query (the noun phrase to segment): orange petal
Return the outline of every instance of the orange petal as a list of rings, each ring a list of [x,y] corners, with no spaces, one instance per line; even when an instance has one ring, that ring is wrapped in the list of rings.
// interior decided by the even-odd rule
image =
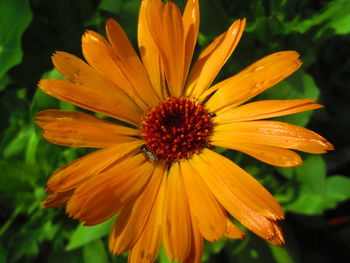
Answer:
[[[151,35],[147,20],[146,13],[146,8],[148,0],[142,0],[139,13],[138,32],[138,44],[142,61],[144,65],[147,70],[152,84],[160,99],[166,97],[166,91],[164,71],[163,65],[161,64],[161,60],[159,52],[157,47]]]
[[[227,217],[226,224],[226,228],[225,237],[233,239],[239,239],[243,240],[245,237],[245,233],[239,228],[229,219]]]
[[[45,110],[36,114],[35,123],[43,128],[48,124],[53,122],[67,120],[72,121],[76,121],[90,124],[96,127],[111,131],[111,132],[122,135],[136,136],[140,136],[140,130],[126,127],[126,126],[119,125],[114,123],[94,116],[86,113],[74,111],[54,110]]]
[[[200,19],[199,4],[199,0],[188,0],[183,15],[184,32],[185,42],[185,57],[184,68],[185,66],[184,75],[184,79],[186,79],[188,74],[192,59],[194,50],[197,40],[199,28]]]
[[[122,90],[127,94],[145,111],[157,101],[155,101],[149,105],[144,97],[139,94],[133,84],[131,80],[138,77],[137,75],[125,75],[128,73],[123,71],[124,69],[120,59],[116,55],[105,39],[100,35],[95,32],[91,31],[87,31],[82,38],[82,48],[84,56],[88,63],[103,76],[111,82],[117,87]]]
[[[217,154],[204,149],[203,154],[195,155],[190,161],[191,165],[199,172],[202,178],[216,198],[230,214],[234,217],[249,229],[264,239],[275,244],[284,244],[282,233],[274,219],[283,218],[283,212],[277,203],[273,198],[261,185],[257,186],[259,182],[256,181],[242,170],[233,169],[229,175],[225,172],[229,171],[225,167],[230,161],[220,155],[220,160],[215,157]],[[216,169],[220,166],[220,170]],[[245,178],[242,180],[243,174]]]
[[[165,251],[168,257],[171,261],[175,260],[181,262],[185,260],[189,254],[191,246],[191,226],[188,203],[181,174],[179,163],[176,162],[172,164],[169,172],[166,189],[164,204],[164,211],[162,227],[162,239]]]
[[[55,192],[50,194],[42,204],[45,208],[56,208],[65,205],[73,194],[73,190],[68,190],[70,191],[62,192]]]
[[[138,139],[119,134],[113,132],[94,125],[86,122],[71,120],[62,120],[58,121],[52,122],[44,126],[42,135],[46,139],[52,143],[59,145],[71,147],[79,147],[100,148],[104,148],[114,144],[116,144],[138,140]]]
[[[107,81],[105,77],[104,79],[99,73],[86,63],[77,57],[68,53],[64,52],[57,52],[52,56],[52,60],[55,67],[60,73],[64,77],[73,83],[84,86],[93,90],[97,90],[104,94],[111,96],[118,100],[119,103],[123,104],[131,110],[135,111],[141,115],[142,111],[128,95],[118,88],[112,83]]]
[[[128,263],[147,263],[154,262],[159,250],[161,235],[162,219],[163,215],[164,199],[166,183],[167,178],[165,174],[160,178],[162,178],[162,182],[159,189],[155,202],[153,206],[148,220],[140,236],[135,244],[129,252],[129,256]]]
[[[80,158],[68,164],[61,168],[52,175],[48,181],[46,192],[63,192],[68,191],[77,187],[77,186],[91,177],[96,175],[123,160],[133,153],[136,152],[143,143],[141,140],[139,141],[124,143],[112,146],[108,148],[91,153]]]
[[[207,91],[209,94],[216,91],[209,99],[206,104],[206,105],[210,112],[215,112],[225,107],[231,107],[236,106],[252,98],[283,80],[297,70],[302,64],[299,59],[299,54],[294,51],[286,51],[282,52],[278,52],[263,58],[254,63],[239,73],[226,80],[220,82]],[[205,99],[203,95],[201,99]]]
[[[198,225],[200,231],[206,240],[213,242],[220,239],[224,235],[226,227],[226,215],[222,207],[217,201],[196,171],[192,167],[188,162],[189,161],[185,161],[180,163],[181,169],[181,175],[182,175],[189,203],[190,212],[193,216],[194,224]]]
[[[165,163],[163,162],[157,165],[150,179],[145,188],[136,199],[137,200],[131,202],[124,208],[120,212],[113,226],[110,236],[109,245],[112,253],[120,254],[128,250],[133,246],[140,235],[148,219],[159,189],[165,170]]]
[[[239,151],[249,155],[263,162],[267,163],[271,165],[283,167],[293,167],[302,164],[302,160],[300,156],[296,153],[290,150],[282,148],[272,146],[253,144],[233,143],[229,141],[220,141],[211,143],[217,146],[231,149]]]
[[[112,216],[132,200],[133,200],[140,194],[153,172],[154,167],[151,163],[147,162],[142,154],[138,154],[127,159],[107,170],[102,172],[96,176],[91,177],[83,183],[78,186],[68,203],[66,211],[73,218],[78,219],[84,222],[84,225],[95,225],[105,221]]]
[[[219,124],[235,122],[244,121],[257,120],[270,118],[287,115],[311,110],[316,109],[323,107],[322,105],[314,103],[314,99],[297,99],[293,100],[272,100],[258,101],[250,103],[218,113],[214,121]]]
[[[193,97],[199,98],[202,94],[211,84],[236,47],[240,39],[244,29],[245,25],[245,19],[241,20],[236,20],[227,31],[222,35],[216,38],[199,56],[192,69],[189,76],[186,94]]]
[[[187,258],[184,262],[185,263],[201,263],[202,261],[203,247],[203,238],[199,229],[196,223],[195,224],[195,220],[192,214],[191,219],[191,223],[192,221],[191,227],[192,225],[192,230],[191,249],[189,254]]]
[[[121,69],[129,80],[137,92],[141,97],[145,99],[148,105],[154,106],[160,101],[158,96],[153,88],[146,70],[135,51],[127,36],[121,26],[113,19],[108,19],[106,26],[106,32],[110,43],[113,50],[117,57],[118,58],[114,60],[119,64]]]
[[[134,138],[126,136],[129,135],[134,136],[138,134],[137,130],[109,122],[85,113],[72,111],[50,110],[39,112],[35,122],[43,128],[43,136],[50,142],[60,145],[74,147],[87,147],[104,148],[117,143],[127,142],[136,140]]]
[[[233,162],[219,154],[208,149],[204,149],[201,155],[201,160],[206,160],[209,171],[222,180],[226,185],[226,187],[251,208],[262,215],[273,220],[284,219],[284,213],[280,205],[268,191],[254,178]],[[220,172],[218,172],[217,167],[220,167]]]
[[[75,105],[85,109],[103,114],[110,117],[119,119],[127,122],[136,126],[138,126],[140,122],[140,115],[136,112],[128,107],[123,103],[119,100],[115,98],[96,90],[91,89],[77,84],[70,83],[70,82],[58,79],[43,79],[38,84],[41,89],[46,93],[56,98]]]
[[[311,153],[324,153],[328,150],[334,150],[333,146],[324,138],[316,133],[308,129],[290,124],[274,121],[250,121],[248,122],[242,122],[219,125],[215,126],[212,141],[215,145],[227,142],[232,145],[235,143],[242,144],[254,144],[265,145],[298,150]]]
[[[164,67],[169,92],[171,96],[180,96],[182,93],[185,79],[184,78],[185,48],[184,27],[180,10],[174,2],[170,1],[165,4],[158,0],[148,0],[146,4],[146,13],[149,29],[152,37],[157,46],[161,56],[162,63]]]

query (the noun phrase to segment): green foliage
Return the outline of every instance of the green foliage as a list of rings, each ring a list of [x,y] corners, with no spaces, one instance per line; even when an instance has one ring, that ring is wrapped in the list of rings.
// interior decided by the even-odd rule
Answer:
[[[16,65],[21,62],[23,53],[21,47],[21,37],[24,31],[32,20],[32,13],[30,9],[28,0],[4,0],[0,2],[1,17],[0,15],[0,80],[8,70],[12,67]]]
[[[350,5],[349,1],[345,0],[336,0],[328,3],[321,12],[314,14],[311,18],[301,21],[298,18],[294,23],[294,28],[292,25],[290,26],[291,30],[299,32],[304,33],[308,31],[312,28],[321,25],[317,32],[316,37],[318,38],[329,31],[333,34],[346,34],[350,33]]]
[[[105,236],[107,236],[112,226],[115,219],[115,217],[112,217],[112,218],[98,225],[92,226],[85,226],[81,225],[73,232],[68,244],[66,248],[68,250],[72,250],[83,246],[91,242],[99,239]]]
[[[100,263],[107,263],[109,262],[106,250],[104,244],[100,239],[93,241],[88,243],[84,246],[83,251],[84,262],[87,263],[91,262]]]
[[[313,155],[309,155],[305,160],[303,165],[293,168],[279,168],[278,170],[282,176],[284,176],[289,179],[288,183],[291,187],[286,187],[284,192],[277,195],[277,197],[283,205],[285,210],[301,214],[310,215],[322,214],[327,209],[334,208],[337,204],[350,198],[350,191],[348,187],[350,183],[350,179],[342,176],[338,176],[326,177],[325,163],[321,156]]]
[[[348,175],[350,159],[349,148],[350,142],[346,125],[350,113],[348,85],[349,81],[350,5],[348,0],[319,1],[303,0],[209,1],[201,0],[201,25],[196,55],[218,35],[225,31],[236,18],[246,17],[248,23],[240,44],[215,81],[219,81],[238,72],[251,63],[271,53],[282,50],[298,50],[304,63],[301,70],[261,95],[256,99],[289,99],[312,98],[326,104],[326,108],[279,118],[278,120],[309,127],[335,142],[337,151],[324,157],[316,155],[303,155],[304,165],[292,168],[276,168],[261,163],[243,154],[220,148],[216,150],[238,163],[265,185],[278,199],[287,213],[284,228],[288,244],[283,247],[272,246],[247,231],[247,237],[244,241],[223,239],[214,243],[205,242],[203,262],[267,262],[286,263],[309,262],[337,262],[342,260],[339,251],[348,254],[350,229],[346,219],[349,215],[350,179]],[[112,16],[124,27],[132,42],[136,47],[138,10],[140,0],[67,0],[57,1],[35,0],[0,0],[0,7],[0,128],[0,263],[33,262],[68,263],[83,262],[88,263],[127,262],[126,255],[114,256],[108,252],[108,234],[113,223],[113,218],[100,225],[89,227],[67,217],[63,208],[45,210],[40,204],[46,198],[45,185],[48,178],[53,171],[86,153],[86,149],[74,149],[56,146],[44,141],[34,122],[35,113],[47,109],[75,110],[75,106],[57,100],[37,89],[37,82],[42,78],[62,78],[53,68],[49,56],[56,50],[68,51],[81,57],[80,37],[86,28],[97,30],[104,35],[104,21]],[[157,261],[163,263],[170,262],[162,248]],[[179,5],[183,8],[185,0],[178,0]],[[317,249],[312,245],[317,240]]]

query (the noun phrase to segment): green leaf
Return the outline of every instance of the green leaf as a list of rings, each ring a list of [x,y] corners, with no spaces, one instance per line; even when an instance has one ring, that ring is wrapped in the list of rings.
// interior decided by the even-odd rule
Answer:
[[[16,133],[15,133],[14,129],[10,128],[6,131],[5,136],[6,141],[2,143],[4,143],[3,153],[2,154],[5,159],[10,158],[25,151],[26,146],[34,131],[32,127],[30,126],[26,126],[21,128],[21,130]]]
[[[11,83],[11,78],[7,75],[3,75],[5,76],[0,77],[0,91],[5,90],[6,86]]]
[[[18,196],[22,193],[26,192],[30,192],[32,196],[33,186],[39,175],[38,174],[38,168],[32,165],[28,165],[23,162],[8,160],[1,160],[0,163],[1,176],[0,177],[0,191],[3,193],[7,193],[10,195]]]
[[[100,2],[99,9],[107,11],[113,13],[117,14],[121,12],[122,10],[123,5],[123,1],[105,0],[103,0]]]
[[[116,217],[113,217],[103,223],[93,226],[87,226],[79,225],[77,229],[74,232],[67,246],[66,245],[66,250],[72,250],[80,247],[92,241],[99,239],[104,236],[108,235],[110,231],[115,218]]]
[[[296,179],[300,182],[302,182],[302,187],[301,191],[302,191],[319,195],[323,194],[325,190],[326,176],[326,168],[324,160],[320,155],[309,155],[305,160],[303,165],[295,167],[296,175]]]
[[[0,263],[6,263],[7,261],[7,252],[3,246],[1,242],[0,243]]]
[[[30,23],[32,19],[32,15],[29,4],[28,0],[1,0],[0,3],[1,16],[0,17],[0,79],[11,68],[21,62],[23,53],[21,47],[21,38],[22,34],[27,27]]]
[[[333,176],[329,178],[328,177],[325,194],[326,198],[326,202],[325,206],[328,208],[332,208],[336,206],[338,203],[346,200],[350,198],[350,178],[345,177],[341,176]]]
[[[290,29],[301,33],[305,33],[312,28],[317,26],[321,26],[319,31],[317,33],[316,37],[320,37],[322,34],[326,33],[327,30],[331,30],[333,34],[341,34],[341,35],[350,33],[350,2],[347,0],[334,0],[329,2],[321,12],[317,13],[312,17],[301,22],[297,23],[292,27]]]
[[[296,189],[296,196],[294,201],[285,206],[285,211],[292,211],[297,213],[308,214],[316,214],[321,213],[324,209],[323,198],[323,194],[325,190],[326,177],[325,172],[325,165],[324,161],[322,157],[318,155],[309,155],[305,160],[303,165],[294,168],[295,174],[295,178],[299,184],[300,187]]]
[[[274,258],[276,262],[281,263],[293,263],[295,262],[289,250],[285,247],[276,246],[272,245],[269,244],[270,249]]]
[[[262,262],[277,263],[293,263],[295,262],[294,258],[295,256],[292,249],[287,246],[283,247],[278,247],[268,244],[267,242],[253,234],[252,232],[247,231],[245,240],[239,242],[239,246],[231,252],[230,258],[230,262],[247,263],[258,263]]]
[[[261,97],[262,99],[277,100],[302,99],[318,99],[319,95],[319,90],[312,77],[302,71],[298,71],[280,83],[276,85],[262,94]],[[300,113],[276,118],[276,120],[293,124],[300,126],[306,126],[313,112],[314,111],[309,111]]]
[[[109,262],[108,259],[106,252],[106,250],[102,241],[98,239],[96,240],[95,240],[86,244],[83,248],[83,252],[84,262],[87,263],[107,263]]]
[[[289,168],[292,172],[285,173],[287,168],[281,169],[276,169],[290,179],[290,185],[283,194],[279,193],[276,197],[282,204],[285,210],[301,214],[310,215],[322,214],[326,209],[330,209],[336,207],[338,203],[350,198],[350,179],[342,176],[336,176],[326,177],[326,170],[325,163],[322,157],[318,155],[310,155],[305,160],[303,165],[293,168]]]

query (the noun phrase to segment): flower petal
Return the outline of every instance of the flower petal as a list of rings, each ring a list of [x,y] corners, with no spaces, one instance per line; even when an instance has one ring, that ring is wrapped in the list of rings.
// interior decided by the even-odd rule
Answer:
[[[91,89],[96,90],[102,93],[115,98],[119,103],[124,104],[128,108],[141,116],[142,111],[137,105],[126,93],[115,86],[115,85],[104,78],[94,69],[86,63],[77,57],[68,53],[64,52],[56,52],[52,57],[53,64],[60,74],[71,82],[75,84],[81,85]]]
[[[226,228],[225,237],[233,239],[239,239],[243,240],[245,237],[245,233],[239,228],[229,219],[227,217],[226,224]]]
[[[161,56],[162,63],[164,67],[169,92],[171,96],[180,96],[182,93],[185,79],[184,78],[185,48],[184,27],[180,10],[174,2],[170,1],[164,4],[159,0],[148,0],[146,4],[146,14],[150,32],[153,39],[157,46]]]
[[[147,162],[142,154],[137,154],[115,165],[111,168],[102,172],[97,176],[93,176],[77,187],[71,199],[69,200],[66,211],[70,216],[81,221],[86,225],[96,225],[108,219],[137,196],[144,188],[153,172],[154,167],[151,163]]]
[[[117,58],[114,60],[117,61],[120,67],[135,89],[140,96],[145,99],[148,105],[155,105],[160,100],[153,88],[146,70],[135,51],[127,36],[121,26],[113,19],[108,19],[106,26],[106,31],[108,38],[110,44]]]
[[[189,208],[183,181],[182,178],[179,163],[176,162],[172,164],[169,172],[166,189],[164,204],[164,211],[162,227],[162,237],[164,248],[168,257],[171,261],[175,260],[181,262],[185,260],[190,253],[191,245],[191,224],[189,214]]]
[[[199,0],[188,0],[183,15],[184,32],[185,42],[185,57],[184,68],[185,66],[184,75],[184,79],[186,80],[188,74],[192,59],[194,50],[197,40],[199,28],[200,19],[199,14]]]
[[[216,198],[230,214],[234,217],[249,229],[264,239],[273,244],[280,245],[284,243],[283,235],[278,225],[273,218],[283,218],[283,212],[278,204],[268,192],[243,170],[237,167],[231,162],[227,160],[223,157],[209,150],[204,150],[202,154],[194,156],[190,161],[191,165],[198,171],[201,171],[200,175]],[[227,161],[233,164],[229,178],[226,169]],[[216,170],[219,165],[220,171]],[[216,155],[220,156],[216,159]]]
[[[192,167],[188,162],[189,161],[185,161],[180,163],[181,171],[189,203],[190,212],[193,216],[194,224],[198,225],[200,231],[206,240],[213,242],[220,239],[224,235],[226,228],[226,215],[222,207],[217,201],[196,171]]]
[[[61,121],[52,122],[46,125],[45,126],[42,134],[44,138],[52,143],[63,146],[72,147],[104,148],[114,144],[116,144],[138,140],[138,139],[118,134],[86,122],[71,120],[59,120]]]
[[[230,160],[215,152],[205,148],[199,158],[197,156],[193,161],[195,164],[195,159],[201,163],[205,160],[207,163],[207,168],[208,173],[213,173],[212,177],[218,177],[217,179],[222,181],[231,192],[238,198],[245,203],[255,211],[268,218],[275,220],[284,219],[284,213],[280,205],[268,191],[254,178]],[[201,170],[197,169],[197,171],[203,172],[204,166]],[[220,167],[219,173],[216,167]]]
[[[189,254],[187,258],[184,262],[185,263],[200,263],[202,262],[203,248],[203,238],[199,229],[196,223],[195,224],[195,220],[192,215],[191,218],[192,225],[191,223],[192,228],[192,232],[191,249]]]
[[[310,153],[324,153],[328,150],[334,150],[333,145],[329,143],[326,139],[314,132],[305,128],[285,123],[274,121],[249,121],[245,122],[225,124],[215,126],[212,141],[216,145],[221,144],[224,142],[231,145],[236,143],[241,144],[255,144],[272,146],[293,149]]]
[[[219,112],[213,121],[220,124],[235,122],[256,120],[265,119],[287,115],[311,110],[316,109],[323,107],[322,105],[314,103],[314,99],[296,99],[294,100],[271,100],[257,101],[246,104],[235,108],[229,109],[223,112]]]
[[[165,173],[162,177],[162,182],[159,189],[156,199],[151,211],[150,215],[144,228],[140,236],[135,244],[131,249],[129,253],[128,263],[149,263],[154,262],[159,250],[161,235],[162,219],[163,215],[164,199],[166,183],[167,179]]]
[[[73,194],[73,190],[69,190],[65,192],[55,192],[50,194],[42,204],[45,208],[56,208],[65,205]]]
[[[120,162],[132,154],[136,152],[143,143],[141,140],[139,141],[124,143],[116,145],[91,153],[80,158],[64,166],[57,171],[52,175],[48,181],[46,192],[63,192],[68,191],[75,188],[83,182],[116,164]]]
[[[218,141],[211,143],[216,146],[232,149],[239,151],[249,155],[263,162],[267,163],[271,165],[283,167],[293,167],[302,164],[302,160],[300,156],[296,153],[290,150],[282,148],[272,146],[255,144],[243,143],[233,143],[229,141]]]
[[[92,67],[103,76],[113,83],[117,87],[122,90],[127,94],[145,111],[150,107],[155,105],[158,101],[147,101],[148,95],[143,96],[143,95],[138,93],[137,88],[133,86],[133,82],[131,80],[138,77],[137,75],[127,75],[128,72],[124,72],[124,68],[121,61],[114,52],[110,46],[104,38],[100,35],[95,32],[91,31],[87,31],[82,38],[82,47],[83,53],[85,58]]]
[[[95,90],[76,84],[71,83],[67,81],[58,79],[43,79],[38,84],[41,89],[46,93],[58,99],[75,105],[85,109],[103,114],[110,117],[119,119],[127,122],[136,126],[140,125],[140,114],[129,108],[123,103],[120,100],[103,93],[99,91]]]
[[[50,109],[52,110],[45,110],[40,112],[36,114],[35,123],[43,128],[48,124],[53,122],[65,120],[76,121],[87,123],[103,129],[108,130],[117,134],[123,135],[136,136],[140,136],[140,130],[126,127],[126,126],[119,125],[114,123],[94,116],[86,113],[76,111],[72,111],[56,110]]]
[[[110,235],[109,244],[112,253],[120,254],[130,249],[134,245],[141,233],[148,219],[157,194],[165,172],[165,162],[162,162],[156,166],[152,175],[146,187],[135,200],[130,202],[126,207],[121,210],[114,224]]]
[[[297,70],[302,64],[299,59],[299,54],[294,51],[285,51],[279,52],[267,56],[254,63],[239,73],[226,80],[220,82],[211,88],[206,95],[216,91],[209,99],[206,104],[206,105],[210,112],[215,112],[225,107],[234,107],[252,98],[283,80]],[[203,95],[201,99],[205,98]]]
[[[148,0],[142,0],[139,13],[138,32],[138,44],[142,61],[149,74],[150,80],[155,90],[160,98],[165,98],[167,94],[166,93],[164,70],[158,49],[151,35],[147,19],[146,12],[146,8]]]
[[[226,62],[229,58],[236,47],[240,39],[244,29],[245,25],[245,19],[241,20],[236,20],[225,33],[216,38],[199,56],[192,69],[190,73],[187,86],[186,95],[194,97],[199,98],[202,94],[212,83],[222,67]]]
[[[46,110],[37,114],[36,123],[43,128],[43,136],[50,142],[60,145],[74,147],[89,147],[104,148],[113,144],[137,140],[134,138],[126,136],[128,135],[134,136],[139,135],[139,131],[123,126],[115,124],[85,113],[72,111],[50,110]]]

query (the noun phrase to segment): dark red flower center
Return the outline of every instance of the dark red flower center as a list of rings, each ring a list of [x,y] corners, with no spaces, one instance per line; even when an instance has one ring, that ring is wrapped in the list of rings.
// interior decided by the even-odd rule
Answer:
[[[193,154],[198,153],[205,147],[208,146],[209,138],[212,131],[213,125],[211,120],[211,116],[205,108],[194,99],[189,99],[182,97],[172,97],[166,99],[150,110],[143,117],[142,135],[146,143],[142,150],[155,159],[164,159],[171,162],[186,158],[190,158]]]

